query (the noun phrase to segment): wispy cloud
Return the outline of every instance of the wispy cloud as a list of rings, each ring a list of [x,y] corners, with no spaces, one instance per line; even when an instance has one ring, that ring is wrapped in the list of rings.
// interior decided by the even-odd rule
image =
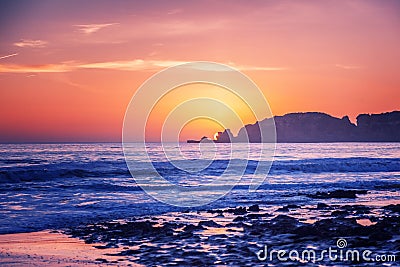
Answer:
[[[240,70],[247,71],[281,71],[289,69],[287,67],[283,67],[265,66],[255,66],[243,65],[239,65],[232,63],[229,64],[229,65],[236,68]]]
[[[165,60],[147,60],[137,59],[132,61],[118,61],[104,62],[84,64],[80,64],[79,68],[105,69],[128,70],[152,70],[169,67],[181,64],[187,63],[190,61]],[[278,71],[287,70],[287,68],[281,67],[252,66],[244,65],[239,65],[231,63],[226,64],[229,65],[237,69],[247,71]]]
[[[73,69],[72,67],[65,64],[57,64],[35,65],[24,65],[0,64],[0,73],[55,73],[72,71]]]
[[[187,63],[188,62],[182,61],[160,60],[147,60],[138,59],[130,61],[117,61],[103,62],[83,64],[78,65],[79,68],[100,69],[106,69],[125,70],[129,71],[136,70],[150,70],[163,68],[172,66],[180,64]]]
[[[0,59],[3,59],[11,57],[16,56],[19,54],[17,53],[12,53],[14,54],[4,55],[6,56],[1,56]]]
[[[336,64],[335,67],[345,69],[350,69],[348,70],[353,69],[358,69],[362,68],[362,66],[352,65],[346,65],[340,64]]]
[[[136,60],[124,61],[110,61],[89,63],[85,63],[73,61],[63,62],[59,64],[35,65],[20,65],[0,64],[0,72],[7,73],[38,73],[67,72],[82,69],[106,69],[111,70],[134,71],[148,71],[157,70],[189,62],[185,61],[173,60],[150,60],[134,59]],[[285,70],[288,68],[276,67],[248,66],[237,65],[230,63],[229,65],[240,70],[249,71],[257,70],[258,71],[276,71]]]
[[[170,15],[175,15],[183,12],[183,9],[177,8],[178,9],[173,9],[168,11],[167,14]]]
[[[130,61],[110,61],[106,62],[86,63],[75,62],[75,61],[64,62],[57,64],[35,65],[22,65],[4,64],[0,64],[0,73],[52,73],[67,72],[82,69],[100,69],[119,70],[128,71],[151,70],[155,70],[180,64],[185,63],[184,61],[168,61],[146,60],[137,59]]]
[[[91,34],[96,32],[104,28],[119,24],[120,23],[106,23],[104,24],[83,24],[75,25],[73,26],[78,27],[79,31],[80,31],[85,34]]]
[[[47,44],[47,42],[42,40],[35,40],[27,39],[23,39],[19,42],[14,43],[15,46],[22,47],[38,48],[42,48],[46,46]]]

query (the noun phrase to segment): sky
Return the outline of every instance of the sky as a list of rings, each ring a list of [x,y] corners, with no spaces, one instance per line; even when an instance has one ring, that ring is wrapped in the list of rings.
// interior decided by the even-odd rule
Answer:
[[[120,141],[125,111],[131,98],[142,83],[159,71],[180,63],[195,61],[209,61],[223,63],[238,69],[254,81],[267,99],[274,115],[281,115],[292,112],[320,111],[339,117],[348,115],[353,122],[359,113],[379,113],[400,109],[400,1],[392,1],[180,1],[0,1],[0,142],[81,142]],[[180,139],[198,139],[204,135],[211,136],[223,127],[216,122],[194,121],[183,128]],[[243,123],[254,123],[252,116],[245,116]],[[188,97],[195,91],[190,88],[183,93]],[[153,130],[150,125],[149,131],[160,129],[156,122]]]

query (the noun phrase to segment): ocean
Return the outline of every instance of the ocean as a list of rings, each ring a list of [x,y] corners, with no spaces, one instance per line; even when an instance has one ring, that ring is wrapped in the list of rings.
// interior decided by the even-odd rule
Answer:
[[[171,206],[160,202],[148,195],[138,186],[128,170],[120,143],[86,143],[82,144],[0,144],[0,234],[35,231],[75,226],[103,220],[113,220],[183,211],[188,208]],[[230,161],[229,144],[216,144],[218,152],[216,156],[211,155],[199,155],[199,144],[180,144],[180,149],[189,162],[201,156],[205,160],[211,160],[211,164],[202,171],[190,173],[174,168],[167,162],[162,151],[177,148],[167,144],[163,147],[157,143],[147,144],[153,163],[171,182],[189,186],[211,181],[219,176],[231,160],[234,169],[236,163],[242,163],[243,159],[249,158],[244,175],[228,194],[209,204],[191,209],[197,211],[259,204],[272,209],[288,204],[305,205],[316,204],[319,200],[308,197],[320,191],[347,190],[367,190],[368,194],[359,195],[356,199],[329,199],[329,204],[342,203],[354,203],[372,206],[381,206],[400,202],[400,143],[277,143],[274,159],[269,174],[267,169],[261,175],[265,180],[256,191],[248,191],[252,173],[259,163],[257,159],[244,153],[240,157],[241,149]],[[147,155],[143,153],[132,144],[130,152],[130,159],[139,165],[147,159]],[[150,170],[142,169],[138,175],[144,176],[153,174]],[[233,180],[242,173],[233,171],[229,173]],[[264,144],[251,144],[252,149],[258,150]],[[206,191],[201,194],[213,194]]]

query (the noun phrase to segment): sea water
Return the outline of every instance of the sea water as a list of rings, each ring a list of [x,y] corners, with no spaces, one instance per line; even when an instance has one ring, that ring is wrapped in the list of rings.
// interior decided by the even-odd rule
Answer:
[[[139,166],[130,173],[126,163],[121,143],[91,143],[89,144],[0,144],[0,233],[11,233],[25,231],[35,231],[52,228],[59,228],[104,220],[129,218],[135,216],[144,216],[174,211],[181,211],[186,209],[161,203],[145,193],[136,183],[133,175],[149,176],[154,175],[154,170],[140,169],[141,163],[151,159],[154,166],[169,182],[185,186],[193,186],[206,183],[218,178],[231,163],[234,169],[246,161],[245,171],[239,170],[230,172],[234,181],[238,175],[243,178],[227,195],[207,205],[195,208],[196,210],[256,204],[271,206],[280,206],[290,203],[301,205],[313,204],[316,200],[306,196],[320,191],[330,191],[340,189],[359,189],[368,190],[368,194],[360,196],[356,201],[370,205],[386,205],[400,200],[400,143],[309,143],[277,144],[271,169],[266,169],[261,175],[264,181],[255,192],[249,191],[252,174],[259,164],[259,158],[239,145],[233,159],[230,144],[217,144],[217,154],[204,155],[197,144],[162,145],[157,143],[147,144],[148,154],[141,151],[140,146],[130,145],[129,158]],[[196,160],[207,160],[211,163],[204,169],[193,172],[187,172],[173,166],[166,159],[164,151],[177,149],[184,155],[186,161],[191,162],[196,168]],[[251,149],[258,152],[264,144],[250,144]],[[354,199],[333,199],[332,202],[354,202]],[[204,190],[201,194],[213,194]]]

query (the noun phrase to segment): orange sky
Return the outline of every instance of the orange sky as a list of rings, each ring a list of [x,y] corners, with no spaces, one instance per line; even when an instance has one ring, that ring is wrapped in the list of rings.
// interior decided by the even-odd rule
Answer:
[[[377,113],[400,109],[400,3],[395,1],[197,1],[32,1],[1,1],[0,8],[0,121],[0,142],[109,141],[120,141],[124,112],[135,91],[145,80],[158,71],[178,63],[192,61],[213,61],[230,65],[244,72],[259,86],[268,100],[275,115],[301,111],[322,111],[338,117],[349,115],[353,121],[358,113]],[[215,130],[216,124],[203,122],[205,126],[203,133],[197,121],[183,130],[181,139],[190,138],[197,139],[204,135],[211,135]],[[250,115],[244,123],[253,123]]]

